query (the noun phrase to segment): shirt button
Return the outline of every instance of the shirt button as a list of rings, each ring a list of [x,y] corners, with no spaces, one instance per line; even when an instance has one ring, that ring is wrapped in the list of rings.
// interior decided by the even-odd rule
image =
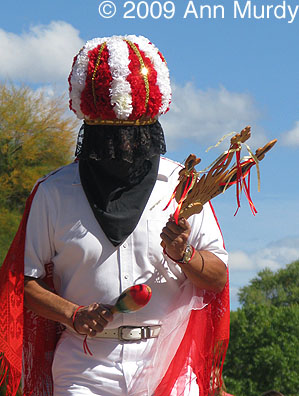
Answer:
[[[127,248],[128,247],[127,243],[124,243],[123,246],[123,248]]]
[[[129,275],[127,273],[125,276],[124,274],[124,279],[126,279],[126,281],[129,277]]]

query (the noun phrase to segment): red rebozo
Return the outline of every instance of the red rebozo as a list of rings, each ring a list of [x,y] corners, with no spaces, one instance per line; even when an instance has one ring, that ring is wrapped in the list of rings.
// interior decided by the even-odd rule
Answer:
[[[27,200],[24,213],[18,230],[0,271],[0,310],[1,314],[0,325],[0,383],[6,387],[6,396],[15,396],[19,387],[22,376],[22,358],[24,359],[23,372],[23,396],[49,396],[53,394],[53,388],[51,374],[51,368],[54,350],[59,336],[60,326],[52,321],[40,317],[24,308],[24,252],[27,222],[32,201],[40,183],[40,181],[35,187]],[[46,268],[47,275],[43,280],[51,287],[53,287],[51,274],[52,268],[51,262]]]

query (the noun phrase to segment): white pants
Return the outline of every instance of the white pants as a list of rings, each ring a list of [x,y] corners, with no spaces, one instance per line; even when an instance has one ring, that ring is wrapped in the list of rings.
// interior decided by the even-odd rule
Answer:
[[[55,353],[52,370],[54,383],[54,396],[129,396],[127,384],[131,381],[139,366],[147,358],[145,348],[146,343],[153,343],[154,339],[131,343],[121,343],[117,340],[112,340],[96,338],[94,339],[88,338],[88,345],[93,355],[85,354],[83,348],[83,337],[73,333],[65,332],[62,336],[57,346]],[[183,396],[199,396],[199,391],[195,380],[186,389]],[[178,396],[174,387],[172,395]],[[141,396],[152,396],[145,392]]]

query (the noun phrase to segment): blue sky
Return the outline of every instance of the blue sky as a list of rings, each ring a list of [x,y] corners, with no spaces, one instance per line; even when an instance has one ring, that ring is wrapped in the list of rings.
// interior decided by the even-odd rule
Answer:
[[[298,203],[299,190],[296,169],[296,160],[299,150],[299,72],[298,38],[299,34],[299,7],[296,1],[264,0],[248,1],[244,0],[198,1],[173,0],[156,2],[152,5],[153,17],[158,16],[159,6],[162,10],[161,17],[154,19],[150,14],[151,1],[114,1],[117,11],[112,18],[102,18],[98,12],[101,1],[87,0],[44,1],[26,0],[1,3],[0,26],[0,82],[8,79],[13,82],[29,84],[33,89],[44,88],[49,94],[67,92],[66,82],[73,57],[85,42],[91,38],[119,34],[134,34],[147,36],[161,51],[167,60],[173,86],[173,101],[170,111],[161,120],[167,139],[169,157],[182,162],[191,151],[201,157],[203,166],[208,165],[220,153],[218,148],[205,154],[206,147],[214,144],[225,134],[232,131],[238,132],[248,124],[252,126],[252,137],[248,143],[254,149],[274,138],[278,139],[277,145],[261,163],[261,192],[257,193],[255,173],[252,173],[252,196],[259,214],[253,217],[244,196],[238,214],[234,217],[236,202],[233,188],[215,199],[214,204],[230,255],[231,305],[234,310],[238,306],[236,294],[238,288],[244,285],[266,265],[275,270],[299,258]],[[223,6],[221,11],[219,7],[215,17],[208,18],[207,7],[201,15],[200,6]],[[147,18],[138,18],[145,16],[147,2],[149,13]],[[241,11],[234,16],[234,8],[238,6]],[[264,8],[264,18],[257,19],[254,15],[261,16]],[[267,5],[270,13],[267,19]],[[131,18],[125,18],[126,11]],[[249,7],[252,13],[249,19]],[[227,143],[220,150],[226,149]],[[105,12],[112,10],[106,7]]]

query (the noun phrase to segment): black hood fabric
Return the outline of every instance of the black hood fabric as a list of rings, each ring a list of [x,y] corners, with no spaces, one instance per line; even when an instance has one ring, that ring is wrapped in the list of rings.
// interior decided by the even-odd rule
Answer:
[[[166,150],[163,129],[157,120],[154,124],[141,126],[104,126],[88,125],[84,123],[79,133],[76,151],[76,156],[79,161],[79,172],[82,185],[88,201],[99,224],[110,241],[115,246],[121,244],[134,230],[143,212],[156,181],[159,166],[160,154],[165,154]]]
[[[105,160],[101,161],[89,160],[79,160],[79,170],[81,182],[87,198],[95,216],[99,224],[107,237],[114,246],[120,245],[134,230],[144,210],[156,181],[158,171],[160,155],[156,155],[150,159],[137,161],[131,164],[123,160]]]
[[[149,159],[156,154],[164,154],[166,151],[164,133],[161,125],[158,120],[154,124],[138,126],[123,126],[91,125],[84,123],[81,128],[78,135],[75,157],[79,159],[92,159],[96,160],[113,159],[122,159],[132,163],[141,158],[145,159]]]

